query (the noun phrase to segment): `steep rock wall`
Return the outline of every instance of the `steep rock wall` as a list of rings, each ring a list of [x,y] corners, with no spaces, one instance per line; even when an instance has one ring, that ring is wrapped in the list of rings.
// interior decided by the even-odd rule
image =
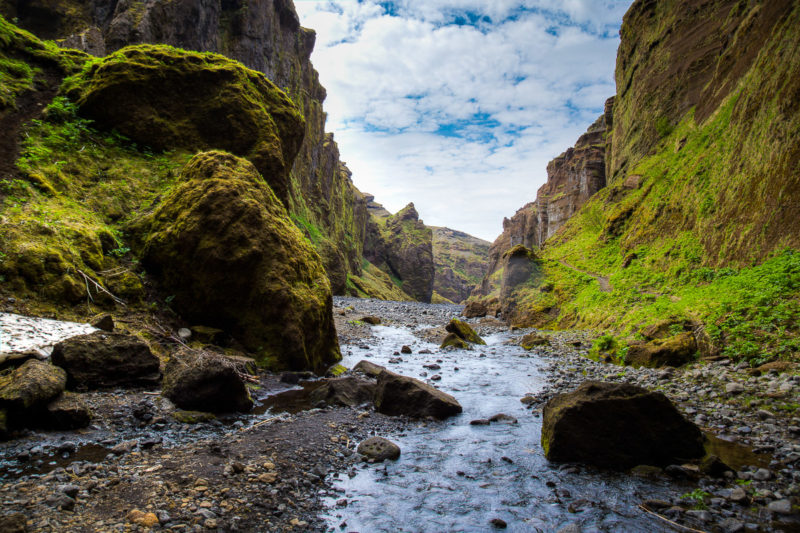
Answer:
[[[155,0],[147,2],[133,1],[69,0],[58,2],[47,0],[2,0],[0,8],[5,16],[18,19],[20,25],[46,38],[62,38],[65,46],[79,48],[96,55],[104,55],[129,44],[162,43],[193,50],[218,52],[266,74],[278,87],[284,88],[301,110],[306,120],[305,138],[291,172],[293,186],[289,191],[286,206],[295,222],[312,241],[322,257],[335,293],[343,293],[348,272],[360,273],[366,214],[366,203],[350,179],[350,172],[340,160],[338,149],[331,135],[324,132],[326,117],[322,107],[326,94],[309,59],[315,43],[314,30],[302,28],[291,0]]]
[[[480,281],[486,270],[488,263],[488,251],[491,243],[465,233],[444,227],[432,227],[433,233],[433,257],[435,266],[434,291],[440,296],[456,303],[464,301]]]

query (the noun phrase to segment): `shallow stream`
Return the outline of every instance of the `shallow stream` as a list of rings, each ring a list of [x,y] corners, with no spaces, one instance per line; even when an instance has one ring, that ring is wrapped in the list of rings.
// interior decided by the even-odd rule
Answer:
[[[438,346],[421,341],[409,329],[374,326],[375,338],[369,347],[343,346],[344,366],[351,367],[364,358],[400,373],[425,380],[439,374],[438,388],[457,397],[465,412],[444,422],[430,422],[413,425],[403,434],[383,435],[398,444],[403,452],[399,460],[380,465],[364,464],[354,477],[338,475],[334,485],[342,494],[327,501],[330,510],[326,517],[332,530],[361,532],[480,531],[492,530],[491,519],[499,518],[507,523],[510,532],[554,532],[572,523],[580,524],[583,532],[606,531],[642,532],[671,531],[667,526],[640,510],[637,505],[647,498],[667,499],[676,492],[667,483],[566,465],[548,464],[540,446],[541,419],[531,414],[519,400],[526,393],[540,391],[546,383],[539,369],[543,365],[535,354],[505,343],[511,334],[501,333],[485,337],[487,344],[472,351],[437,352]],[[489,425],[469,425],[473,419],[488,419],[499,412],[516,418],[518,423],[494,422]],[[388,363],[403,344],[411,347],[414,353],[400,355],[402,362]],[[439,365],[441,369],[425,369],[425,365]],[[418,354],[427,348],[432,354]]]

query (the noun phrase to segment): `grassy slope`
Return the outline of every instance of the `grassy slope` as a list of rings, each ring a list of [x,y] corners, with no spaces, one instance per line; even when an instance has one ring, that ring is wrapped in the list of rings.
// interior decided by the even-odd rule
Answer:
[[[730,357],[750,359],[754,363],[777,357],[796,358],[800,348],[800,226],[800,179],[798,137],[800,133],[800,48],[796,28],[800,26],[800,9],[796,8],[775,30],[748,72],[712,115],[698,125],[691,110],[676,125],[660,129],[661,139],[651,153],[631,158],[627,175],[642,175],[640,188],[627,189],[620,184],[626,176],[620,176],[585,205],[545,247],[543,266],[554,289],[544,292],[532,287],[521,298],[532,311],[554,305],[562,309],[556,325],[600,328],[633,338],[641,326],[665,319],[680,321],[686,319],[704,323],[712,340]],[[613,291],[603,293],[591,273],[609,276]],[[587,274],[581,274],[561,264],[562,261]]]

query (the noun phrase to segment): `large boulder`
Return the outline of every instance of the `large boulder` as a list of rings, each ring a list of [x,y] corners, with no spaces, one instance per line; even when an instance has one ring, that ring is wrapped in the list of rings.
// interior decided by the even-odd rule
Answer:
[[[253,403],[242,374],[238,369],[235,361],[231,361],[221,354],[182,349],[171,357],[165,368],[162,390],[162,394],[182,409],[217,413],[234,411],[247,412],[251,410]]]
[[[445,327],[446,331],[456,335],[460,338],[467,342],[475,344],[484,345],[487,343],[466,323],[453,317]]]
[[[465,306],[461,314],[465,317],[468,318],[485,317],[489,311],[487,306],[483,303],[479,301],[469,301]]]
[[[231,334],[262,361],[275,369],[312,370],[320,374],[341,358],[332,315],[332,297],[329,282],[318,255],[290,219],[286,210],[253,165],[246,160],[223,152],[213,151],[195,155],[182,170],[181,182],[155,209],[134,223],[131,230],[139,236],[142,260],[148,270],[174,298],[171,306],[189,321],[223,329]]]
[[[328,405],[347,406],[352,407],[372,402],[376,387],[374,382],[365,380],[354,376],[338,378],[328,380],[322,385],[311,392],[310,397],[312,405],[316,405],[321,402]]]
[[[430,416],[435,418],[442,419],[462,412],[462,407],[454,397],[416,379],[404,376],[385,370],[378,375],[377,388],[375,394],[374,403],[377,411],[389,415],[406,415],[412,417],[423,417]]]
[[[0,409],[4,409],[11,413],[16,413],[41,408],[60,395],[65,389],[67,382],[67,375],[63,369],[43,361],[31,359],[15,370],[10,370],[0,375]]]
[[[286,202],[289,194],[288,174],[301,145],[304,133],[304,119],[289,97],[262,74],[246,68],[238,62],[217,54],[192,52],[161,45],[138,45],[124,48],[106,57],[88,62],[83,71],[69,79],[65,86],[67,95],[78,104],[80,113],[104,129],[114,129],[138,143],[159,150],[181,148],[191,151],[221,149],[248,158],[258,169],[281,200]]]
[[[662,339],[655,339],[650,342],[630,345],[625,358],[625,363],[637,367],[645,367],[656,368],[665,366],[678,367],[691,361],[697,351],[697,344],[691,332],[685,332],[678,335]]]
[[[586,381],[572,392],[556,395],[544,407],[541,441],[547,460],[559,462],[579,462],[614,469],[627,469],[640,464],[663,466],[704,456],[703,436],[698,427],[685,419],[661,392],[651,392],[635,385]]]
[[[156,386],[160,378],[159,369],[160,361],[150,350],[148,344],[135,336],[100,331],[70,338],[56,344],[51,355],[52,363],[66,370],[69,389],[93,389],[126,386]]]

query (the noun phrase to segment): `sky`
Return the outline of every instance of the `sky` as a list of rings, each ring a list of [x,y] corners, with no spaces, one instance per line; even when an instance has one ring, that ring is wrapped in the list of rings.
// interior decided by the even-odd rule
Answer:
[[[452,228],[492,241],[502,232],[502,220],[535,198],[537,189],[546,181],[546,163],[570,147],[602,112],[605,100],[616,92],[613,75],[622,17],[633,0],[294,0],[302,25],[317,30],[317,41],[311,59],[328,94],[324,107],[328,115],[326,130],[334,133],[342,158],[352,171],[354,184],[394,213],[413,201],[425,224]]]

